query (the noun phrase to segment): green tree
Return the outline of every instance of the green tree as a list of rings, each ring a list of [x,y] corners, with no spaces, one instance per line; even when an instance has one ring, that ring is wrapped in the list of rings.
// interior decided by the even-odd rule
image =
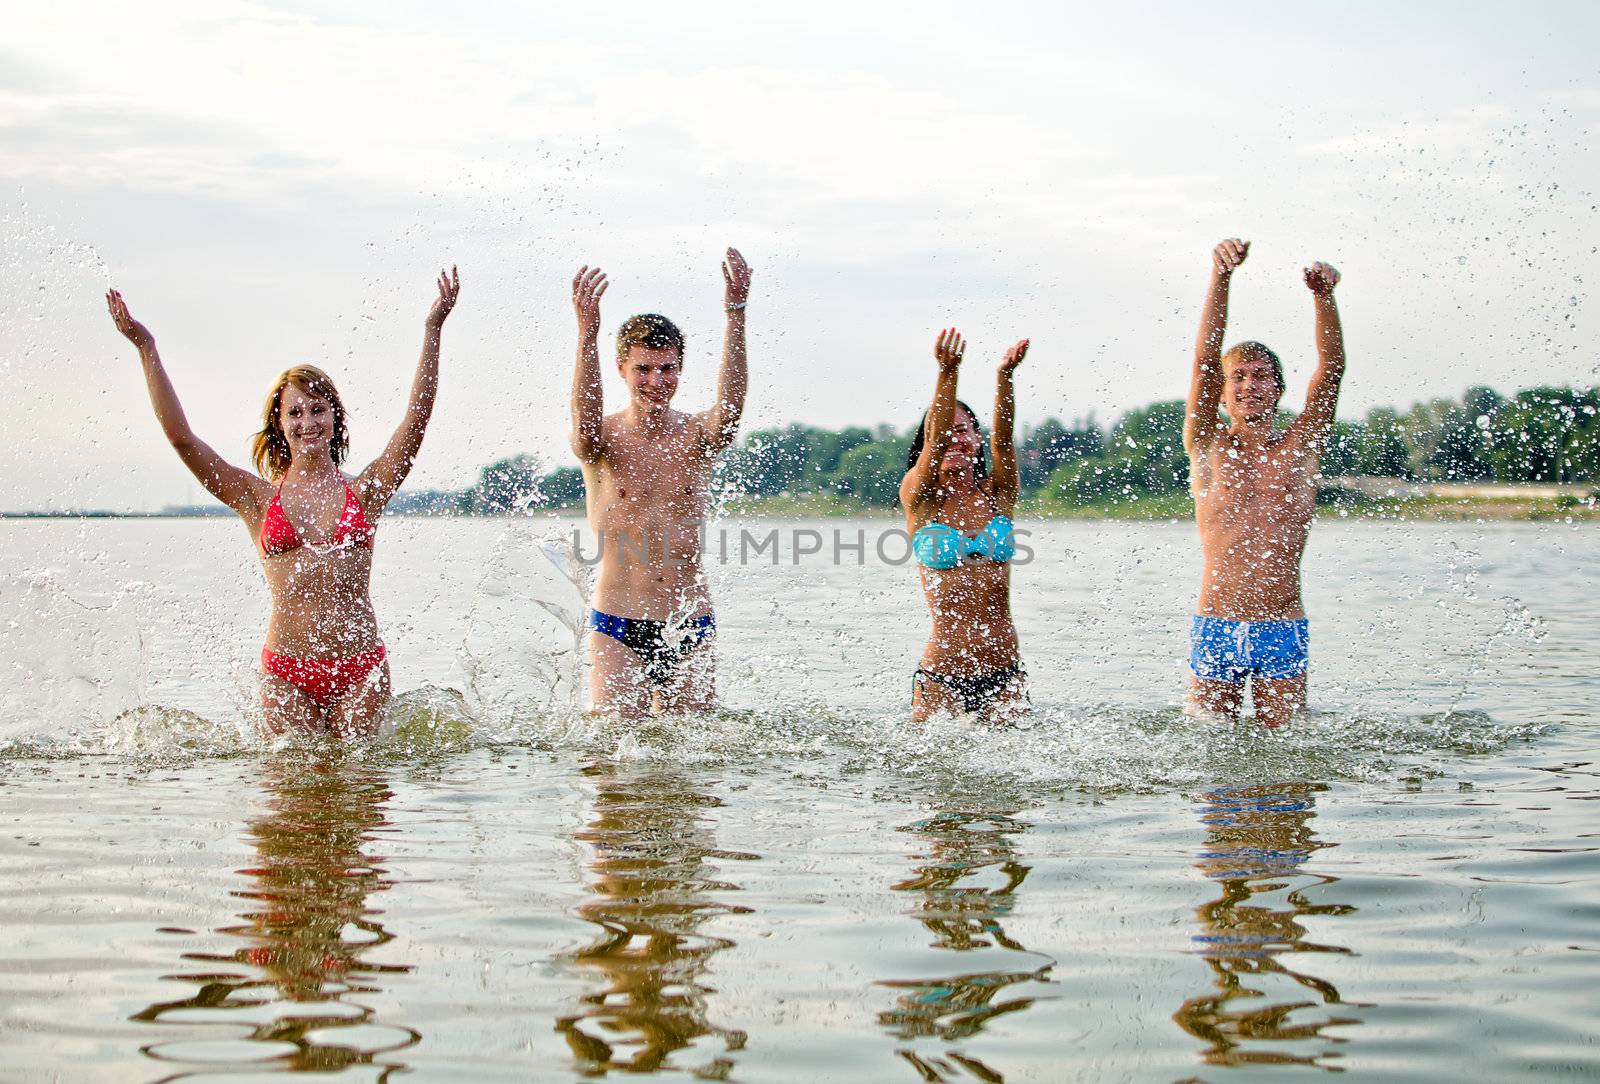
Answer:
[[[1049,499],[1070,505],[1089,506],[1111,498],[1132,495],[1138,488],[1131,463],[1126,460],[1110,461],[1098,458],[1084,458],[1063,465],[1051,477],[1044,491]]]
[[[808,456],[808,464],[813,475],[822,475],[837,471],[845,455],[853,449],[873,441],[873,432],[863,427],[849,427],[837,433],[819,429],[812,430],[813,437]]]
[[[1091,417],[1076,420],[1070,429],[1053,416],[1027,432],[1018,449],[1019,477],[1024,492],[1033,493],[1045,486],[1062,465],[1080,459],[1100,456],[1104,450],[1104,435]]]
[[[1600,386],[1585,391],[1576,405],[1578,420],[1570,454],[1573,480],[1600,484]]]
[[[870,505],[882,507],[893,506],[897,500],[899,485],[905,473],[905,460],[910,444],[910,438],[898,438],[891,441],[871,441],[852,446],[841,458],[838,468],[832,475],[833,484],[839,492],[851,495]]]
[[[1479,426],[1476,416],[1466,407],[1448,418],[1438,435],[1435,451],[1428,462],[1430,476],[1449,481],[1472,482],[1486,480],[1492,476],[1492,470],[1483,455],[1487,438],[1487,426]]]
[[[1322,476],[1330,478],[1348,477],[1360,473],[1362,448],[1365,437],[1364,428],[1358,423],[1335,421],[1321,461],[1320,469]]]
[[[540,475],[537,462],[529,455],[519,455],[497,461],[481,470],[479,482],[465,493],[465,510],[481,514],[505,513],[521,507],[537,492]]]
[[[1359,473],[1370,476],[1404,478],[1409,476],[1409,457],[1397,412],[1391,408],[1376,408],[1367,413],[1359,462]]]
[[[759,496],[770,496],[789,490],[801,475],[805,464],[806,446],[801,435],[803,427],[792,425],[784,429],[771,429],[754,432],[738,447],[729,452],[722,461],[720,473],[727,484],[742,493]]]
[[[585,504],[586,489],[582,471],[575,467],[561,467],[543,476],[537,487],[535,503],[543,507],[566,508]]]
[[[1484,452],[1497,480],[1512,482],[1573,482],[1593,479],[1597,457],[1595,415],[1600,406],[1596,390],[1580,392],[1573,389],[1548,387],[1522,391],[1495,411]]]
[[[1371,410],[1363,423],[1336,421],[1320,467],[1326,477],[1365,475],[1422,479],[1600,483],[1600,389],[1534,388],[1506,399],[1488,387],[1469,387],[1459,404],[1441,398],[1416,404],[1402,413],[1388,407]],[[1169,399],[1127,412],[1106,432],[1091,417],[1066,425],[1053,416],[1025,433],[1017,447],[1023,490],[1076,505],[1181,490],[1188,484],[1188,466],[1180,438],[1186,405]],[[754,496],[833,490],[879,507],[894,503],[913,431],[898,432],[890,425],[834,431],[797,424],[754,432],[718,461],[718,484]],[[505,513],[531,504],[571,508],[585,499],[581,471],[566,466],[542,475],[532,457],[520,454],[487,466],[470,489],[440,496],[464,512]],[[396,508],[430,507],[421,495],[402,494]]]
[[[1464,408],[1445,398],[1416,403],[1397,419],[1398,430],[1406,447],[1408,476],[1420,480],[1448,480],[1464,477],[1463,471],[1471,471],[1471,465],[1462,460],[1471,456],[1477,430]]]
[[[1128,412],[1121,417],[1110,433],[1104,457],[1109,463],[1125,465],[1123,469],[1133,487],[1152,493],[1162,493],[1186,489],[1189,476],[1188,458],[1182,444],[1182,430],[1187,406],[1183,400],[1166,400]]]
[[[1495,412],[1505,401],[1499,393],[1485,386],[1472,386],[1463,394],[1463,404],[1466,410],[1480,429],[1487,429]]]
[[[748,494],[769,496],[784,492],[809,492],[818,488],[827,476],[837,470],[842,456],[851,449],[874,439],[870,430],[855,426],[838,432],[793,423],[782,429],[770,429],[753,433],[738,449],[726,456],[721,477],[738,490]]]

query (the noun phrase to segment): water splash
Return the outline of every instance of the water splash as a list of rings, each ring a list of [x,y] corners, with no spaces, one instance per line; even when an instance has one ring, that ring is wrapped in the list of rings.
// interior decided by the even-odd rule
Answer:
[[[1226,724],[1188,718],[1177,707],[1155,710],[1041,706],[1024,725],[996,728],[948,718],[912,725],[903,710],[880,713],[841,713],[815,708],[717,712],[634,721],[574,710],[482,716],[455,690],[430,687],[397,694],[377,737],[363,746],[366,756],[392,762],[449,757],[493,746],[534,748],[577,759],[778,772],[819,782],[868,774],[907,780],[948,790],[1010,788],[1020,793],[1145,793],[1219,784],[1241,785],[1284,778],[1376,782],[1438,777],[1446,761],[1488,754],[1537,738],[1549,729],[1541,724],[1508,724],[1476,710],[1386,715],[1314,712],[1277,731],[1248,722]],[[339,742],[325,737],[263,738],[259,727],[236,720],[210,720],[182,710],[146,706],[124,713],[86,742],[19,742],[0,750],[0,757],[113,756],[153,767],[296,748],[308,753]]]
[[[78,720],[105,718],[144,698],[142,679],[148,658],[143,628],[137,618],[137,606],[129,604],[148,593],[144,584],[130,583],[120,589],[98,593],[76,586],[70,591],[55,572],[41,568],[0,580],[0,612],[8,616],[0,625],[0,658],[5,660],[4,680],[0,680],[0,720],[20,720],[39,729],[34,736],[63,737]],[[0,740],[15,740],[29,735],[17,732],[0,735]]]
[[[789,772],[826,786],[829,780],[864,774],[964,788],[1016,787],[1029,792],[1121,793],[1289,778],[1372,781],[1425,778],[1451,759],[1493,752],[1544,733],[1539,725],[1513,725],[1468,707],[1423,714],[1404,689],[1338,691],[1342,710],[1315,712],[1282,731],[1188,719],[1176,708],[1045,701],[1020,725],[997,730],[947,719],[914,726],[898,696],[898,682],[867,680],[856,708],[839,709],[839,687],[822,680],[772,681],[793,658],[725,659],[729,673],[754,666],[743,686],[761,688],[759,708],[629,723],[581,711],[583,613],[587,610],[585,576],[555,528],[534,520],[513,519],[501,527],[469,590],[470,610],[445,681],[399,692],[365,754],[390,761],[457,756],[469,750],[500,746],[541,749],[566,757]],[[176,608],[164,588],[76,576],[69,591],[58,574],[32,571],[0,583],[8,619],[0,628],[0,651],[13,679],[0,685],[0,758],[102,756],[155,766],[263,753],[276,746],[318,745],[299,736],[269,741],[262,734],[242,623],[221,611],[236,599]],[[1454,622],[1470,614],[1488,628],[1460,638],[1455,649],[1483,667],[1513,646],[1539,642],[1544,624],[1511,596],[1486,611],[1494,592],[1481,591],[1477,551],[1449,553]],[[1471,695],[1463,682],[1420,698],[1434,708]],[[1393,643],[1398,630],[1374,630],[1374,635]],[[149,666],[154,654],[173,672]]]
[[[470,710],[480,718],[541,712],[573,712],[578,708],[581,685],[581,644],[588,607],[586,580],[566,541],[540,522],[516,519],[508,521],[473,593],[468,629],[457,652],[453,683],[460,687]]]
[[[211,719],[184,709],[147,705],[125,711],[99,729],[87,747],[100,753],[152,765],[170,766],[191,761],[242,755],[266,747],[259,730],[244,719]]]

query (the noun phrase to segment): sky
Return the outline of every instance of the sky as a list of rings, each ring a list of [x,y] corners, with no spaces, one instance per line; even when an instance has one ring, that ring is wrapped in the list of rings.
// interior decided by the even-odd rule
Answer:
[[[103,290],[114,284],[153,332],[196,432],[241,465],[272,379],[292,363],[328,368],[351,411],[355,469],[377,454],[400,419],[438,269],[459,265],[463,296],[445,329],[439,402],[410,487],[462,488],[491,460],[524,452],[563,466],[575,340],[569,280],[582,263],[608,271],[604,335],[634,311],[663,311],[689,336],[680,407],[709,406],[721,347],[721,251],[735,244],[754,265],[747,431],[775,425],[913,424],[931,395],[936,331],[954,324],[971,340],[960,393],[988,416],[995,362],[1016,338],[1034,342],[1018,381],[1019,417],[1112,420],[1125,409],[1184,394],[1211,246],[1230,235],[1254,242],[1234,289],[1230,337],[1262,339],[1286,358],[1291,404],[1300,401],[1314,363],[1311,303],[1298,269],[1319,258],[1337,265],[1350,360],[1341,415],[1492,386],[1600,383],[1600,321],[1587,290],[1600,270],[1600,5],[1355,2],[1337,6],[1017,3],[464,5],[168,0],[152,5],[5,2],[0,55],[0,442],[0,509],[152,509],[206,499],[160,436],[134,352],[105,315]],[[607,409],[622,404],[615,370],[607,372]]]

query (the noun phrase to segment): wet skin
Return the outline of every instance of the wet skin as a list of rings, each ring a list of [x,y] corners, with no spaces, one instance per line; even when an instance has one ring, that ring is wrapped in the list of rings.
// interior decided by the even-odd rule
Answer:
[[[939,369],[934,399],[926,419],[924,451],[902,481],[900,493],[908,534],[937,521],[971,537],[998,515],[1013,515],[1019,487],[1012,435],[1014,417],[1014,371],[1026,355],[1028,340],[1021,340],[1009,350],[997,371],[995,429],[991,442],[992,473],[977,477],[984,438],[975,418],[956,402],[956,381],[966,344],[952,328],[940,334],[934,350]],[[953,569],[937,570],[919,566],[919,576],[933,625],[919,664],[922,669],[942,675],[973,676],[1020,664],[1020,647],[1010,605],[1010,565],[971,554]],[[926,678],[914,684],[912,717],[919,722],[935,712],[960,714],[965,708],[956,691]],[[1000,722],[1026,702],[1025,683],[1019,674],[978,714],[981,721]]]
[[[453,270],[438,275],[436,297],[426,319],[424,339],[404,417],[382,453],[358,477],[346,477],[333,458],[339,422],[335,400],[286,377],[278,391],[276,425],[289,457],[280,479],[268,480],[227,462],[192,431],[148,328],[133,318],[119,292],[107,293],[108,307],[116,328],[137,347],[154,411],[170,444],[201,485],[242,519],[261,558],[272,601],[265,647],[276,654],[306,660],[336,660],[376,649],[381,642],[370,596],[372,547],[332,541],[345,508],[348,484],[373,530],[389,500],[407,476],[422,443],[436,393],[442,328],[459,295],[459,275]],[[345,737],[375,734],[391,688],[386,661],[352,690],[323,706],[292,683],[263,672],[260,685],[264,724],[271,732],[326,731]],[[303,545],[271,556],[258,549],[262,525],[275,498]]]
[[[594,608],[618,617],[676,623],[692,621],[713,611],[701,558],[701,530],[708,515],[711,473],[717,457],[732,444],[742,412],[747,382],[745,311],[752,273],[741,255],[730,247],[722,266],[726,320],[723,357],[715,401],[711,409],[691,415],[671,409],[684,364],[680,348],[630,343],[616,364],[629,394],[626,409],[605,416],[598,349],[600,300],[610,284],[601,269],[582,267],[571,283],[579,333],[572,399],[572,446],[584,473],[588,517],[601,549]],[[607,634],[588,633],[593,706],[635,718],[656,711],[705,710],[715,702],[712,635],[687,650],[663,687],[651,687],[637,653]]]
[[[711,472],[718,454],[695,417],[665,408],[637,420],[622,413],[604,419],[605,458],[585,467],[589,520],[602,549],[594,607],[605,613],[663,621],[690,620],[712,612],[712,602],[701,560],[700,530],[708,513]],[[709,637],[687,654],[656,704],[639,682],[639,660],[634,651],[607,634],[589,632],[592,665],[591,691],[596,704],[621,702],[622,710],[642,714],[654,707],[665,711],[702,709],[710,705],[715,690]],[[652,356],[667,353],[634,346],[624,367],[627,380],[675,385],[678,360]]]
[[[279,555],[260,554],[272,601],[265,647],[277,654],[304,659],[339,659],[376,649],[381,642],[370,592],[373,546],[331,542],[345,509],[348,482],[375,530],[383,507],[362,492],[373,488],[340,473],[326,453],[332,434],[332,404],[290,383],[281,394],[281,419],[293,459],[277,494],[283,512],[304,545]],[[375,669],[371,678],[325,709],[291,683],[269,672],[261,676],[262,701],[273,731],[329,729],[348,736],[373,732],[392,691],[388,660]],[[244,520],[253,542],[259,543],[261,528],[275,488],[264,482],[255,502],[260,514]]]
[[[935,570],[919,566],[919,576],[932,619],[932,629],[919,665],[938,673],[961,674],[996,670],[1019,662],[1019,643],[1010,608],[1010,565],[972,554],[953,569]],[[934,514],[925,521],[942,523],[972,537],[1001,511],[991,479],[974,476],[983,437],[972,417],[959,409],[950,444],[940,468],[940,497]],[[953,695],[940,685],[937,690],[925,689],[926,695]]]
[[[1184,429],[1204,572],[1195,613],[1238,621],[1298,620],[1306,616],[1301,593],[1301,563],[1314,511],[1319,464],[1331,429],[1345,362],[1341,327],[1332,292],[1340,278],[1333,268],[1320,262],[1303,272],[1314,299],[1319,360],[1302,413],[1283,431],[1273,427],[1284,387],[1271,358],[1247,344],[1221,355],[1231,277],[1248,255],[1249,243],[1229,239],[1213,251],[1213,273],[1196,348],[1195,371]],[[1288,678],[1253,678],[1251,687],[1257,719],[1269,727],[1280,726],[1307,705],[1307,675]],[[1243,684],[1190,677],[1189,705],[1235,719],[1243,701]]]

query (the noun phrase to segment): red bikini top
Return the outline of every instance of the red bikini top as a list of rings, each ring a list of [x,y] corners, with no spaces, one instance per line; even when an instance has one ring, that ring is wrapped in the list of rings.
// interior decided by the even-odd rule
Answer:
[[[282,509],[280,498],[281,483],[263,519],[258,540],[263,556],[275,556],[295,550],[306,544]],[[314,545],[335,548],[358,546],[369,548],[373,545],[375,531],[366,516],[352,488],[345,482],[346,498],[344,508],[329,542]]]

